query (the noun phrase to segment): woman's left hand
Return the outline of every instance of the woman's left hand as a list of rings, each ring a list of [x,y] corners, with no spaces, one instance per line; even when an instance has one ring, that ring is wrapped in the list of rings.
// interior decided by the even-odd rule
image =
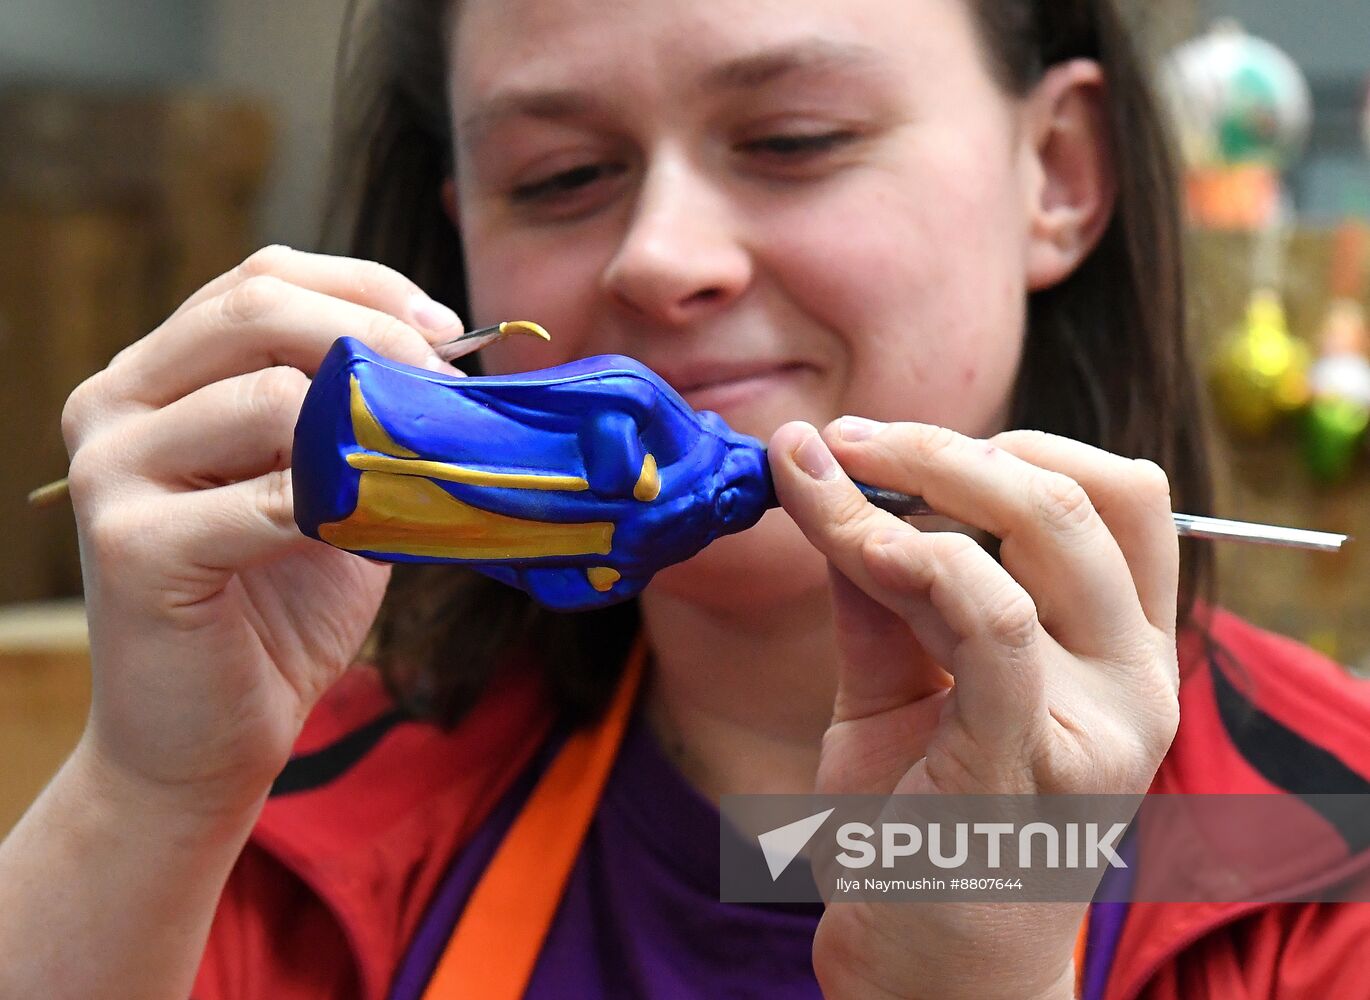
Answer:
[[[789,424],[777,431],[770,444],[771,462],[781,503],[829,563],[840,659],[834,716],[823,744],[816,791],[821,794],[1135,794],[1145,793],[1174,735],[1178,721],[1176,642],[1178,546],[1166,476],[1155,464],[1123,458],[1073,441],[1035,432],[1009,432],[984,442],[924,424],[878,424],[844,417],[819,435],[807,424]],[[1071,997],[1074,984],[1072,952],[1085,904],[840,904],[827,908],[814,942],[814,966],[826,995],[835,998]],[[1000,562],[965,532],[923,531],[868,504],[848,477],[925,498],[940,514],[1001,539]]]

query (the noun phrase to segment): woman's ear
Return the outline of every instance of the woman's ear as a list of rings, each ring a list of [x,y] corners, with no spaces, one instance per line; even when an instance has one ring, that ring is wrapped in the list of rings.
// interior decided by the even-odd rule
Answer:
[[[1102,68],[1094,61],[1080,59],[1051,67],[1024,103],[1023,149],[1030,167],[1026,189],[1028,221],[1027,285],[1033,292],[1064,282],[1096,247],[1114,212],[1118,184],[1106,103],[1106,84]]]
[[[455,182],[451,176],[445,178],[441,186],[440,196],[443,208],[454,229],[460,229],[460,213]]]

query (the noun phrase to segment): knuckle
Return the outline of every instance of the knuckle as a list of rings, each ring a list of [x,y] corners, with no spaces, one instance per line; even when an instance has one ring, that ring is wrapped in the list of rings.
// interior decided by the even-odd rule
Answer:
[[[1157,711],[1154,738],[1155,744],[1159,752],[1156,756],[1158,761],[1169,750],[1177,734],[1180,721],[1180,707],[1177,692],[1172,692],[1172,696],[1166,699]]]
[[[944,580],[966,580],[980,577],[986,568],[985,563],[994,561],[987,551],[970,536],[955,532],[940,532],[934,534],[931,546],[931,559],[936,571],[935,576]]]
[[[84,509],[92,497],[107,477],[103,465],[96,452],[88,447],[76,449],[71,457],[67,477],[69,494],[76,509]]]
[[[1020,587],[1015,584],[1005,587],[996,600],[991,601],[984,622],[985,633],[995,642],[1012,649],[1024,649],[1035,641],[1039,627],[1038,611],[1030,596]]]
[[[302,371],[288,366],[277,366],[259,371],[251,378],[246,405],[247,411],[263,414],[271,418],[288,417],[293,421],[297,415],[303,400],[309,388],[309,381]]]
[[[831,521],[839,531],[853,533],[862,532],[869,519],[872,509],[864,496],[854,490],[848,489],[841,491],[840,495],[833,500],[829,513]]]
[[[61,415],[61,430],[69,457],[73,458],[80,444],[93,406],[93,400],[99,393],[99,372],[79,384],[69,395],[64,403]]]
[[[1136,491],[1146,499],[1165,504],[1168,509],[1171,502],[1171,485],[1168,475],[1162,467],[1153,461],[1145,459],[1135,459],[1131,461]]]
[[[291,248],[277,244],[260,248],[243,260],[235,270],[240,281],[245,281],[254,277],[274,275],[286,266],[294,252]]]
[[[1179,727],[1180,713],[1178,697],[1172,696],[1153,703],[1135,707],[1126,720],[1120,720],[1117,733],[1111,743],[1118,748],[1117,763],[1131,762],[1127,769],[1138,772],[1131,783],[1142,789],[1149,785],[1155,770],[1171,747]]]
[[[871,531],[862,534],[857,542],[858,553],[864,566],[882,580],[888,577],[892,569],[902,575],[912,563],[912,554],[907,543],[908,539],[902,536],[892,536],[888,533]]]
[[[278,309],[288,292],[288,284],[279,278],[265,274],[257,274],[247,278],[225,293],[221,301],[223,316],[230,323],[236,325],[253,323],[262,319]]]
[[[364,340],[372,348],[382,353],[393,353],[396,348],[408,342],[412,338],[423,339],[407,325],[397,318],[386,313],[378,313],[368,322]]]
[[[414,365],[423,365],[427,359],[433,356],[434,350],[420,332],[400,319],[387,313],[378,313],[365,323],[363,331],[357,336],[377,353],[399,362]]]
[[[909,425],[912,431],[913,444],[924,461],[932,460],[952,447],[961,439],[961,435],[947,427],[935,425]]]
[[[262,483],[258,495],[258,512],[274,529],[294,529],[293,483],[290,468],[268,472],[262,479]]]
[[[1095,514],[1094,506],[1086,490],[1071,477],[1050,472],[1039,485],[1036,508],[1049,526],[1066,531],[1076,529],[1088,523]]]
[[[967,563],[976,561],[988,554],[971,536],[958,532],[939,532],[932,535],[932,553],[938,562],[951,569],[960,567]]]
[[[147,528],[139,519],[120,507],[112,507],[91,517],[86,526],[84,547],[88,549],[95,561],[120,573],[139,560],[149,544]]]
[[[356,260],[353,265],[352,279],[355,290],[361,295],[366,295],[370,290],[378,288],[393,288],[408,292],[418,292],[418,286],[408,278],[390,266],[375,261],[365,260]]]
[[[865,533],[859,540],[858,544],[859,552],[864,565],[869,567],[880,564],[888,560],[890,555],[896,550],[903,550],[902,541],[884,537],[877,533]]]

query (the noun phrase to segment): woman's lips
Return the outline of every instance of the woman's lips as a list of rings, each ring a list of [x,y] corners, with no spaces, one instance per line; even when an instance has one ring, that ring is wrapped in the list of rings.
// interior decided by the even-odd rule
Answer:
[[[712,375],[679,376],[676,380],[669,375],[663,375],[695,410],[713,410],[727,417],[727,412],[743,409],[788,386],[800,376],[805,366],[794,363],[784,363],[757,368],[727,371]]]

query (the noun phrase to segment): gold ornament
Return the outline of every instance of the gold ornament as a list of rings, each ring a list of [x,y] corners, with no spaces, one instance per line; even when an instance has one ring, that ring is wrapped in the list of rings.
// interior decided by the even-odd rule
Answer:
[[[1307,345],[1290,334],[1284,309],[1276,293],[1268,288],[1253,292],[1243,324],[1221,344],[1214,360],[1210,382],[1217,410],[1224,422],[1235,431],[1252,436],[1266,435],[1279,420],[1306,404],[1309,395],[1307,375],[1311,357]]]

